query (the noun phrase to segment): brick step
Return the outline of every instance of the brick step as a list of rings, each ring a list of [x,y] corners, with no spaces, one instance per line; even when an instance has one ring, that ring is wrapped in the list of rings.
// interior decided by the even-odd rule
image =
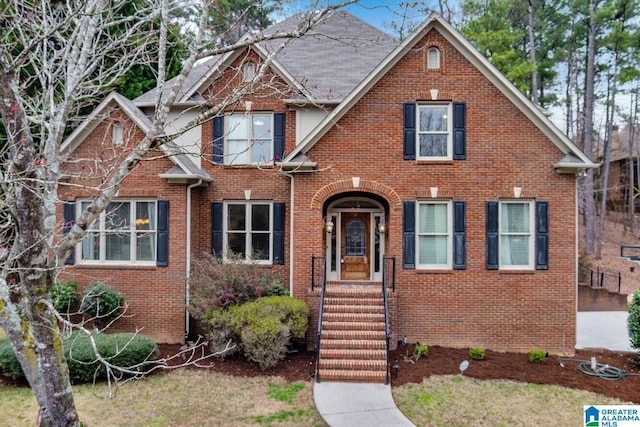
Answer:
[[[363,313],[341,312],[324,312],[323,318],[323,322],[351,322],[372,323],[376,323],[380,322],[384,323],[385,319],[384,313]]]
[[[385,328],[385,322],[370,322],[328,321],[323,321],[322,324],[323,334],[325,332],[341,330],[342,331],[352,331],[356,332],[371,331],[382,331],[384,334]]]
[[[319,377],[321,382],[326,381],[357,382],[384,383],[386,378],[386,371],[373,371],[367,370],[363,371],[353,370],[327,369],[319,369]]]
[[[382,339],[364,340],[366,339],[325,339],[323,334],[320,347],[321,355],[323,350],[345,350],[349,349],[370,350],[386,350],[386,340]]]
[[[380,340],[384,343],[386,337],[384,328],[381,330],[335,330],[325,329],[323,324],[322,341],[327,340]]]
[[[384,306],[382,298],[325,298],[325,312],[330,307],[334,307],[347,308],[355,312],[364,312],[372,310],[383,310]]]
[[[321,344],[320,356],[320,360],[336,359],[365,360],[382,360],[386,362],[386,351],[383,349],[373,349],[351,348],[342,348],[338,347],[334,348],[324,348]]]
[[[351,359],[320,359],[320,368],[323,369],[352,370],[363,371],[370,370],[375,371],[380,370],[384,371],[386,366],[386,358],[382,360]]]
[[[367,300],[367,304],[350,304],[342,302],[344,299],[340,297],[340,302],[329,301],[325,300],[324,307],[324,312],[327,313],[384,313],[384,306],[382,302],[378,305],[376,305]]]
[[[331,287],[327,287],[325,290],[325,298],[382,298],[382,293],[381,289],[375,288],[353,288]]]

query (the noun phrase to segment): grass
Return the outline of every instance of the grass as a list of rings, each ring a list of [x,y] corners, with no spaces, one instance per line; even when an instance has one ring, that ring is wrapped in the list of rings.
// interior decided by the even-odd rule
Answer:
[[[114,399],[104,399],[99,396],[105,391],[102,387],[74,386],[74,398],[82,420],[90,425],[111,426],[259,426],[326,426],[313,405],[313,382],[288,383],[281,378],[265,377],[251,378],[231,377],[208,371],[178,370],[123,385]],[[620,401],[585,391],[568,389],[556,386],[545,386],[504,381],[482,381],[460,376],[440,376],[426,379],[420,384],[409,384],[393,389],[393,396],[400,410],[417,426],[518,426],[541,425],[578,425],[583,420],[583,405],[625,404]],[[33,426],[37,415],[37,406],[29,388],[0,386],[0,426]]]

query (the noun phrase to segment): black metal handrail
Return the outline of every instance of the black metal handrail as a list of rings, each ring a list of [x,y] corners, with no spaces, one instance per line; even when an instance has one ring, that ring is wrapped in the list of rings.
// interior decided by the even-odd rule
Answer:
[[[323,316],[324,304],[326,285],[326,257],[323,257],[322,270],[321,289],[320,302],[318,322],[316,348],[316,363],[315,378],[316,382],[320,383],[320,374],[319,370],[320,362],[320,349],[322,330],[322,322]],[[312,258],[312,264],[315,264],[314,260]],[[312,290],[313,288],[313,279],[312,281]]]
[[[387,263],[387,259],[394,261],[391,264],[393,269],[392,273],[392,277],[393,291],[395,291],[395,258],[386,258],[385,256],[383,264],[382,279],[382,290],[384,305],[385,330],[386,352],[386,369],[385,384],[389,385],[390,371],[390,335],[389,316],[389,312],[387,294]]]
[[[396,261],[395,257],[383,257],[383,281],[386,281],[387,285],[391,282],[391,288],[392,292],[395,292],[395,287],[396,265]]]

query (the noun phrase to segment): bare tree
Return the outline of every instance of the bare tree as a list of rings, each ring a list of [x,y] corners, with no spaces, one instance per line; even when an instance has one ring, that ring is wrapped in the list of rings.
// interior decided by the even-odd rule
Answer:
[[[200,106],[200,114],[177,133],[201,125],[258,88],[260,82],[266,75],[271,61],[288,41],[300,37],[318,25],[326,14],[344,4],[302,15],[299,26],[290,32],[246,37],[231,46],[211,50],[203,43],[210,8],[215,8],[217,2],[205,0],[198,4],[200,19],[186,43],[189,50],[182,72],[174,79],[166,79],[164,66],[168,40],[166,24],[174,8],[179,7],[181,2],[170,0],[148,0],[138,3],[135,15],[123,16],[117,12],[126,3],[103,0],[39,1],[14,0],[0,3],[0,115],[4,124],[7,139],[1,143],[0,198],[0,326],[5,330],[40,407],[40,426],[74,426],[80,424],[71,390],[67,366],[61,344],[60,323],[65,321],[51,305],[50,291],[63,262],[84,236],[89,226],[108,206],[131,171],[147,157],[155,153],[174,137],[167,130],[169,112],[187,76],[199,59],[211,55],[222,54],[270,39],[273,47],[251,81],[229,90],[224,97],[209,99]],[[151,124],[142,137],[130,143],[109,170],[101,171],[100,184],[95,190],[95,194],[72,226],[68,227],[55,215],[61,203],[58,196],[64,174],[61,168],[65,160],[60,147],[69,126],[79,120],[79,111],[104,97],[104,91],[133,66],[146,63],[157,64],[157,97]],[[148,26],[149,22],[161,22],[159,26]]]

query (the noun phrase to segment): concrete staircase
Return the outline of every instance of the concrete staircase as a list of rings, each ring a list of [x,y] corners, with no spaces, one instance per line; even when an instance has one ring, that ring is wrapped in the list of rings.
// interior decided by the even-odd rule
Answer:
[[[384,305],[380,284],[369,283],[350,287],[328,284],[325,293],[325,302],[322,323],[322,332],[320,346],[319,373],[320,381],[362,382],[385,383],[387,370]]]

